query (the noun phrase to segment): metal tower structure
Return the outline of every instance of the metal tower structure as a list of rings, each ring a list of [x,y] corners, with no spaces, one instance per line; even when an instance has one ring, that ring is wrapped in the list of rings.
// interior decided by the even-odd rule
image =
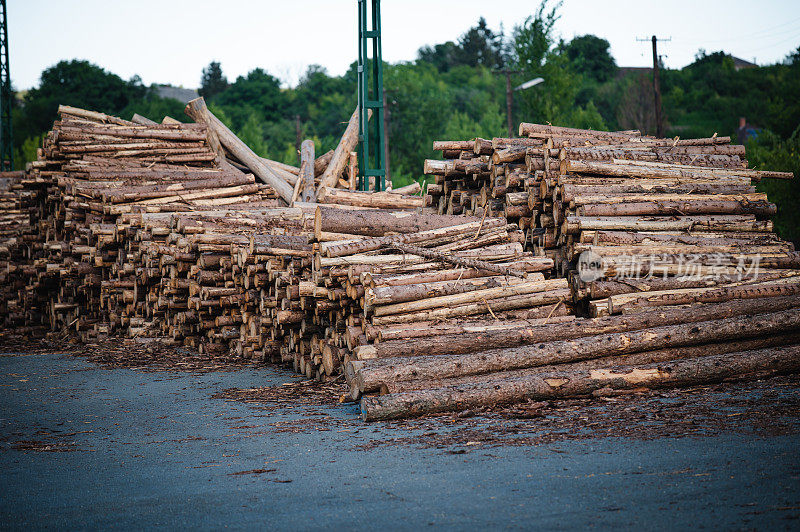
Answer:
[[[357,75],[358,85],[359,135],[360,144],[359,171],[359,190],[370,190],[370,177],[374,178],[374,190],[385,190],[386,168],[384,158],[384,142],[385,136],[384,125],[383,80],[381,34],[380,0],[358,0],[358,45],[359,49]],[[370,43],[372,50],[371,59],[368,53]],[[373,112],[372,120],[369,119],[369,109]],[[371,17],[371,29],[368,29],[368,22]],[[372,5],[368,11],[368,3]]]
[[[11,84],[9,62],[6,0],[0,0],[0,171],[13,170],[13,144],[11,114],[12,100]]]

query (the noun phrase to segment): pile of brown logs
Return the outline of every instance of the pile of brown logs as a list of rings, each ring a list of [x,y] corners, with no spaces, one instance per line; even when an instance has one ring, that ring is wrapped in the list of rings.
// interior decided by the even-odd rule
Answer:
[[[431,214],[405,211],[345,210],[318,207],[315,217],[315,248],[312,283],[300,283],[301,308],[313,310],[312,322],[320,332],[308,355],[293,351],[293,362],[299,370],[309,375],[320,363],[326,375],[335,375],[342,363],[370,358],[387,346],[409,343],[433,344],[440,335],[462,331],[489,330],[511,320],[519,327],[545,321],[556,323],[572,318],[566,279],[546,280],[541,272],[552,270],[552,260],[523,251],[521,232],[501,218],[482,218]]]
[[[604,132],[521,124],[523,138],[438,142],[445,160],[425,162],[425,171],[435,177],[422,198],[417,185],[378,194],[354,191],[356,122],[353,118],[335,151],[315,159],[312,142],[303,143],[299,168],[258,157],[218,121],[199,98],[186,108],[196,123],[130,121],[65,106],[28,173],[0,174],[0,266],[2,326],[23,331],[76,331],[83,341],[110,336],[149,338],[210,353],[234,353],[245,358],[291,364],[295,370],[320,381],[343,374],[366,419],[386,419],[523,401],[698,383],[800,370],[800,261],[792,246],[772,233],[773,205],[753,188],[754,180],[792,176],[747,169],[743,149],[722,138],[671,140],[642,136],[637,132]]]
[[[536,254],[554,260],[557,274],[568,275],[573,307],[591,317],[553,326],[504,327],[472,334],[462,331],[423,343],[380,343],[345,369],[354,397],[361,396],[364,419],[386,419],[523,401],[602,393],[634,388],[686,385],[752,375],[800,370],[800,255],[772,232],[773,205],[752,184],[763,178],[792,178],[791,174],[748,170],[743,147],[730,145],[728,138],[673,140],[639,136],[638,132],[602,132],[522,123],[519,133],[526,138],[437,142],[433,149],[442,149],[445,160],[425,162],[425,172],[435,176],[424,201],[445,213],[501,214],[528,234],[525,239]]]

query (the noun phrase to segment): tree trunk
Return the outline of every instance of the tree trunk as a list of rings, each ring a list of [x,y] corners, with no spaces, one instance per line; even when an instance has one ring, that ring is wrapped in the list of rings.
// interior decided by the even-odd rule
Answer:
[[[632,332],[611,334],[551,342],[546,344],[494,350],[462,355],[446,355],[434,357],[413,357],[382,360],[366,360],[356,375],[356,383],[361,393],[378,391],[383,383],[397,381],[421,379],[442,379],[579,361],[613,355],[618,355],[672,347],[689,346],[718,341],[749,338],[791,331],[800,328],[800,313],[792,309],[781,312],[667,326]]]
[[[556,372],[511,380],[499,380],[481,385],[470,385],[361,398],[362,417],[365,421],[386,420],[488,405],[519,402],[526,400],[545,400],[587,395],[602,389],[621,390],[646,387],[651,388],[679,387],[711,383],[729,379],[789,373],[800,371],[800,346],[795,345],[747,352],[732,353],[677,361],[664,365],[646,365],[572,372]]]

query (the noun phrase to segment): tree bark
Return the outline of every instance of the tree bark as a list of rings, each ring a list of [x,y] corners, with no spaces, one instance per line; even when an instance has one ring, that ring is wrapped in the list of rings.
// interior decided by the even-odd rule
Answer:
[[[650,388],[678,387],[711,383],[734,378],[743,378],[796,372],[800,370],[800,346],[795,345],[748,352],[732,353],[677,361],[664,365],[648,365],[566,372],[556,372],[511,380],[500,380],[480,385],[471,385],[361,398],[362,417],[367,421],[394,419],[430,413],[472,408],[477,406],[519,402],[525,400],[544,400],[586,395],[602,389],[622,390],[645,387]]]
[[[722,303],[697,305],[687,308],[663,309],[652,309],[638,314],[610,316],[577,321],[556,327],[531,327],[527,329],[501,330],[477,333],[463,333],[416,340],[386,341],[376,345],[363,347],[355,353],[359,359],[423,356],[449,354],[456,355],[504,347],[513,347],[611,333],[640,330],[684,323],[690,323],[773,311],[779,311],[800,307],[800,296],[783,296],[758,299],[732,300]]]
[[[302,197],[304,202],[316,202],[316,193],[314,179],[315,175],[314,168],[315,163],[314,144],[312,140],[304,140],[301,145],[301,173],[300,177],[303,181]]]
[[[383,383],[404,380],[450,378],[579,361],[613,355],[618,355],[672,347],[689,346],[718,341],[749,338],[797,330],[800,326],[800,314],[794,309],[774,313],[674,325],[631,332],[599,335],[569,340],[562,340],[540,345],[501,349],[461,355],[445,355],[433,357],[410,357],[381,360],[366,360],[356,374],[356,383],[361,393],[378,391]]]
[[[186,114],[192,117],[202,117],[210,129],[214,130],[218,136],[222,145],[264,182],[272,187],[285,202],[292,202],[293,188],[285,181],[279,177],[248,147],[208,110],[202,97],[187,103]]]

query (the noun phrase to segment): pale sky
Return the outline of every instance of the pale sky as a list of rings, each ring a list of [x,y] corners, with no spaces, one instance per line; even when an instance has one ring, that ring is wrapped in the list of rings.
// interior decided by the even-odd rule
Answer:
[[[126,79],[138,73],[145,84],[164,83],[193,88],[198,86],[202,69],[212,60],[220,61],[229,82],[258,66],[292,86],[310,63],[324,65],[332,75],[342,75],[357,55],[357,0],[267,0],[263,1],[159,0],[7,0],[11,76],[15,89],[22,90],[38,85],[41,71],[63,59],[86,59]],[[650,44],[635,40],[655,35],[673,40],[658,45],[666,66],[677,69],[691,62],[698,49],[721,50],[762,65],[780,61],[800,44],[800,0],[730,0],[723,2],[675,0],[564,0],[556,32],[566,40],[589,32],[610,41],[611,52],[620,66],[651,66],[652,56]],[[501,23],[507,32],[535,11],[539,1],[496,0],[382,0],[383,60],[393,62],[414,60],[419,46],[455,40],[483,15],[492,29],[499,30]]]

